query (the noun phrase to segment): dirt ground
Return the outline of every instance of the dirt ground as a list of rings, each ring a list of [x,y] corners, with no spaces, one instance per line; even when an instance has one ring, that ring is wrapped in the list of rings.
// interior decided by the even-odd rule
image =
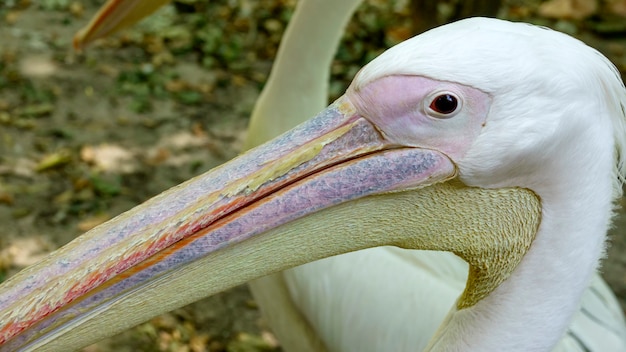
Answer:
[[[295,4],[293,0],[235,1],[182,1],[159,12],[154,18],[112,39],[101,41],[81,54],[71,50],[71,37],[85,23],[102,1],[47,0],[32,3],[27,0],[1,0],[0,11],[0,281],[28,265],[92,227],[177,184],[234,157],[240,149],[251,110],[270,69],[280,36]],[[154,319],[120,335],[86,348],[85,351],[272,351],[281,349],[260,315],[245,285],[212,297]],[[332,71],[331,97],[339,95],[358,68],[389,46],[411,35],[413,16],[405,1],[366,1],[351,24]],[[623,73],[626,66],[626,33],[615,13],[587,16],[585,20],[537,17],[539,1],[507,1],[500,13],[503,17],[544,24],[577,36],[609,56]],[[620,209],[603,269],[605,277],[626,308],[626,212]]]

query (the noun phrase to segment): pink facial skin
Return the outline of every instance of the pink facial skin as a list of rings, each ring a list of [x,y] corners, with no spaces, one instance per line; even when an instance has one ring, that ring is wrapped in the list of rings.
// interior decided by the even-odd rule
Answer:
[[[476,139],[485,123],[492,99],[488,94],[471,87],[449,82],[436,80],[420,76],[393,75],[384,77],[357,88],[351,86],[346,95],[356,108],[359,114],[367,119],[380,129],[385,138],[400,145],[418,147],[436,150],[445,154],[453,160],[458,160],[463,157]],[[433,100],[443,94],[451,94],[458,98],[458,107],[453,113],[445,115],[435,112],[429,107]]]

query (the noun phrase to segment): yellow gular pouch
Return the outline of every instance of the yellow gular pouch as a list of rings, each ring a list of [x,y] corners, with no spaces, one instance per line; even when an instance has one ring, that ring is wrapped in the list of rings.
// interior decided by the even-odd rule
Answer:
[[[528,189],[516,188],[488,189],[465,186],[457,177],[451,180],[416,189],[369,196],[324,209],[270,230],[257,239],[248,240],[242,247],[254,247],[250,251],[273,254],[255,262],[253,278],[323,258],[351,251],[386,245],[409,249],[446,251],[454,253],[469,264],[469,272],[466,286],[457,303],[458,310],[473,306],[492,292],[511,275],[531,246],[541,222],[541,204],[537,195]],[[281,264],[276,266],[275,258],[281,258]],[[285,247],[278,254],[276,249]],[[299,243],[295,247],[288,243]]]
[[[510,276],[529,249],[536,235],[541,219],[541,202],[531,190],[521,188],[485,189],[465,186],[457,178],[445,183],[421,189],[414,195],[420,197],[419,201],[412,202],[415,208],[408,213],[416,211],[421,215],[413,221],[403,218],[402,221],[411,221],[412,225],[403,226],[404,231],[412,231],[415,235],[407,237],[396,245],[402,248],[447,251],[454,253],[469,264],[469,274],[465,289],[458,301],[457,306],[459,310],[473,306],[488,295]]]

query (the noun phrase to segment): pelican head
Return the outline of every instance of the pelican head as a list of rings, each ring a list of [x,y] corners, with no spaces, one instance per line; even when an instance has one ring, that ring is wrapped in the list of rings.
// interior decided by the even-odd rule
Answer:
[[[612,206],[623,174],[625,89],[616,70],[604,56],[571,37],[544,28],[477,17],[440,27],[393,47],[362,69],[343,96],[308,122],[226,164],[171,189],[87,233],[0,285],[0,351],[33,350],[45,345],[50,351],[78,348],[176,307],[257,277],[328,256],[374,246],[393,245],[408,248],[452,251],[470,264],[468,285],[430,345],[430,350],[517,350],[533,335],[531,349],[549,350],[563,333],[602,254]]]

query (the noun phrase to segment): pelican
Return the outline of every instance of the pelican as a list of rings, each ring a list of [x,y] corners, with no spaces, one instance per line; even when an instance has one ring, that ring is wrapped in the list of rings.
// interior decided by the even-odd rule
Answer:
[[[381,350],[393,345],[408,346],[406,350],[414,350],[425,344],[461,292],[467,279],[467,264],[455,255],[440,252],[406,251],[391,246],[360,251],[319,261],[250,282],[251,290],[286,351],[324,350],[328,345],[333,350]],[[331,60],[341,37],[341,31],[361,0],[352,0],[338,3],[331,1],[300,1],[284,37],[268,82],[253,112],[247,146],[252,147],[277,135],[285,129],[303,121],[324,107]],[[624,346],[623,318],[615,298],[601,278],[596,274],[582,301],[581,307],[556,350],[623,350],[612,346]],[[76,36],[75,45],[79,47],[121,28],[130,25],[166,2],[110,1],[85,30]],[[377,336],[375,345],[365,337],[375,335],[380,325],[379,321],[387,321],[394,325],[393,333]],[[416,324],[408,324],[417,313],[432,317],[414,334]],[[419,310],[402,315],[406,301],[400,297],[412,296]],[[372,323],[355,328],[353,320],[355,316]],[[622,341],[615,344],[612,338],[606,339],[615,335]],[[413,282],[428,282],[430,285],[416,286]],[[324,18],[324,26],[319,26],[319,18]],[[358,348],[359,343],[367,345]]]
[[[564,334],[598,263],[611,213],[611,200],[619,194],[619,176],[625,171],[618,155],[624,155],[624,87],[612,65],[595,51],[564,35],[536,27],[488,19],[470,19],[435,29],[390,49],[360,71],[345,95],[309,122],[227,164],[166,193],[96,229],[1,286],[0,328],[7,350],[38,348],[74,348],[201,296],[265,274],[323,257],[362,248],[389,244],[402,247],[453,251],[470,264],[467,285],[426,349],[431,350],[550,350]],[[617,316],[613,341],[618,349],[624,326]],[[561,109],[552,109],[563,97],[573,98]],[[533,69],[540,64],[547,68],[545,75]],[[411,323],[418,329],[420,317],[413,315]],[[271,247],[271,258],[262,256]]]

